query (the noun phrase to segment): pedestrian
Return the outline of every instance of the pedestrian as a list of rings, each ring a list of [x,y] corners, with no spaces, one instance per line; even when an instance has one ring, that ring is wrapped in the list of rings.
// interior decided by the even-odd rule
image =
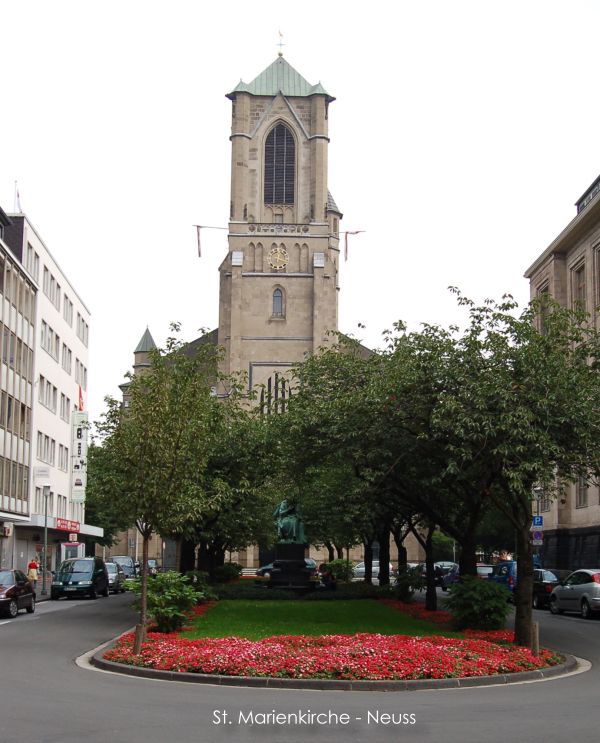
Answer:
[[[38,572],[39,566],[34,556],[28,564],[28,571],[27,576],[29,581],[33,583],[34,590],[38,589],[37,588]]]

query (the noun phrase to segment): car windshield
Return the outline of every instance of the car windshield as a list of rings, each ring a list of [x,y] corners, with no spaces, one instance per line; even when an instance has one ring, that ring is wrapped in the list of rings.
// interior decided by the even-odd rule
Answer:
[[[14,583],[14,579],[12,571],[0,571],[0,585],[9,585]]]
[[[88,574],[92,572],[93,566],[91,561],[83,560],[77,560],[70,562],[65,562],[60,566],[60,575],[81,574]]]
[[[125,556],[121,557],[122,556],[116,556],[112,558],[113,562],[117,563],[123,566],[133,567],[133,559],[129,557]]]
[[[118,571],[117,565],[113,563],[107,563],[106,565],[108,573],[113,574],[113,573],[117,573]]]

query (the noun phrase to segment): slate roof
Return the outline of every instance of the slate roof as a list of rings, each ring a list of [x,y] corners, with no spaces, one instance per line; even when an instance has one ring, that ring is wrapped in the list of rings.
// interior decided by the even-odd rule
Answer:
[[[315,85],[309,83],[281,56],[249,83],[245,83],[241,80],[235,88],[226,96],[232,100],[237,92],[244,92],[258,96],[275,96],[279,93],[291,97],[306,97],[317,94],[326,96],[329,102],[336,99],[329,95],[320,82]]]
[[[134,352],[135,353],[147,353],[151,350],[156,348],[156,345],[152,337],[148,328],[147,327],[144,333]]]

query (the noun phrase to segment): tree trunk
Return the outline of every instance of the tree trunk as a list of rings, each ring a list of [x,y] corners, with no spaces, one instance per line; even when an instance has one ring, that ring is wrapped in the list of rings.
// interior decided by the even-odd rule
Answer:
[[[372,585],[372,569],[373,553],[372,540],[365,540],[364,545],[364,559],[365,567],[364,582]]]
[[[461,539],[459,543],[461,548],[461,552],[459,560],[460,576],[477,576],[477,559],[476,552],[475,529],[475,525],[468,527]]]
[[[397,549],[398,555],[398,571],[399,573],[407,569],[407,552],[406,548],[403,543],[402,529],[394,529],[392,532],[393,538]]]
[[[147,622],[147,592],[148,570],[148,553],[150,534],[143,532],[143,538],[142,561],[141,588],[140,605],[140,613],[139,622],[136,626],[133,652],[136,656],[140,654],[142,645],[146,638]]]
[[[180,572],[185,574],[189,571],[194,570],[195,566],[195,542],[187,539],[181,539],[180,560]]]
[[[390,531],[389,526],[385,525],[378,533],[379,551],[379,574],[378,579],[379,585],[389,585],[390,581],[390,572],[389,568],[390,560]]]
[[[432,525],[428,527],[425,543],[426,563],[426,609],[432,611],[437,610],[437,594],[435,582],[436,577],[434,570],[433,541],[433,535],[436,527]]]
[[[197,563],[198,570],[200,570],[208,573],[210,570],[210,556],[207,543],[205,541],[201,541],[199,545]]]
[[[334,548],[332,544],[330,542],[326,542],[324,545],[326,548],[328,552],[328,561],[330,562],[334,560],[335,558]]]
[[[533,548],[531,543],[530,524],[529,519],[526,524],[516,530],[517,558],[517,581],[514,595],[515,603],[515,644],[527,647],[532,647],[532,604],[533,582]]]
[[[335,547],[335,549],[337,553],[337,559],[343,559],[343,546],[340,546],[336,544]]]

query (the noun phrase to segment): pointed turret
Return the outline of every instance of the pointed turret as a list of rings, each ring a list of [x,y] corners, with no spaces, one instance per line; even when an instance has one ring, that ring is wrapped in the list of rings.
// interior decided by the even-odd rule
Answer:
[[[133,368],[135,374],[140,369],[150,366],[150,352],[157,347],[148,328],[147,327],[134,352],[134,363]]]

